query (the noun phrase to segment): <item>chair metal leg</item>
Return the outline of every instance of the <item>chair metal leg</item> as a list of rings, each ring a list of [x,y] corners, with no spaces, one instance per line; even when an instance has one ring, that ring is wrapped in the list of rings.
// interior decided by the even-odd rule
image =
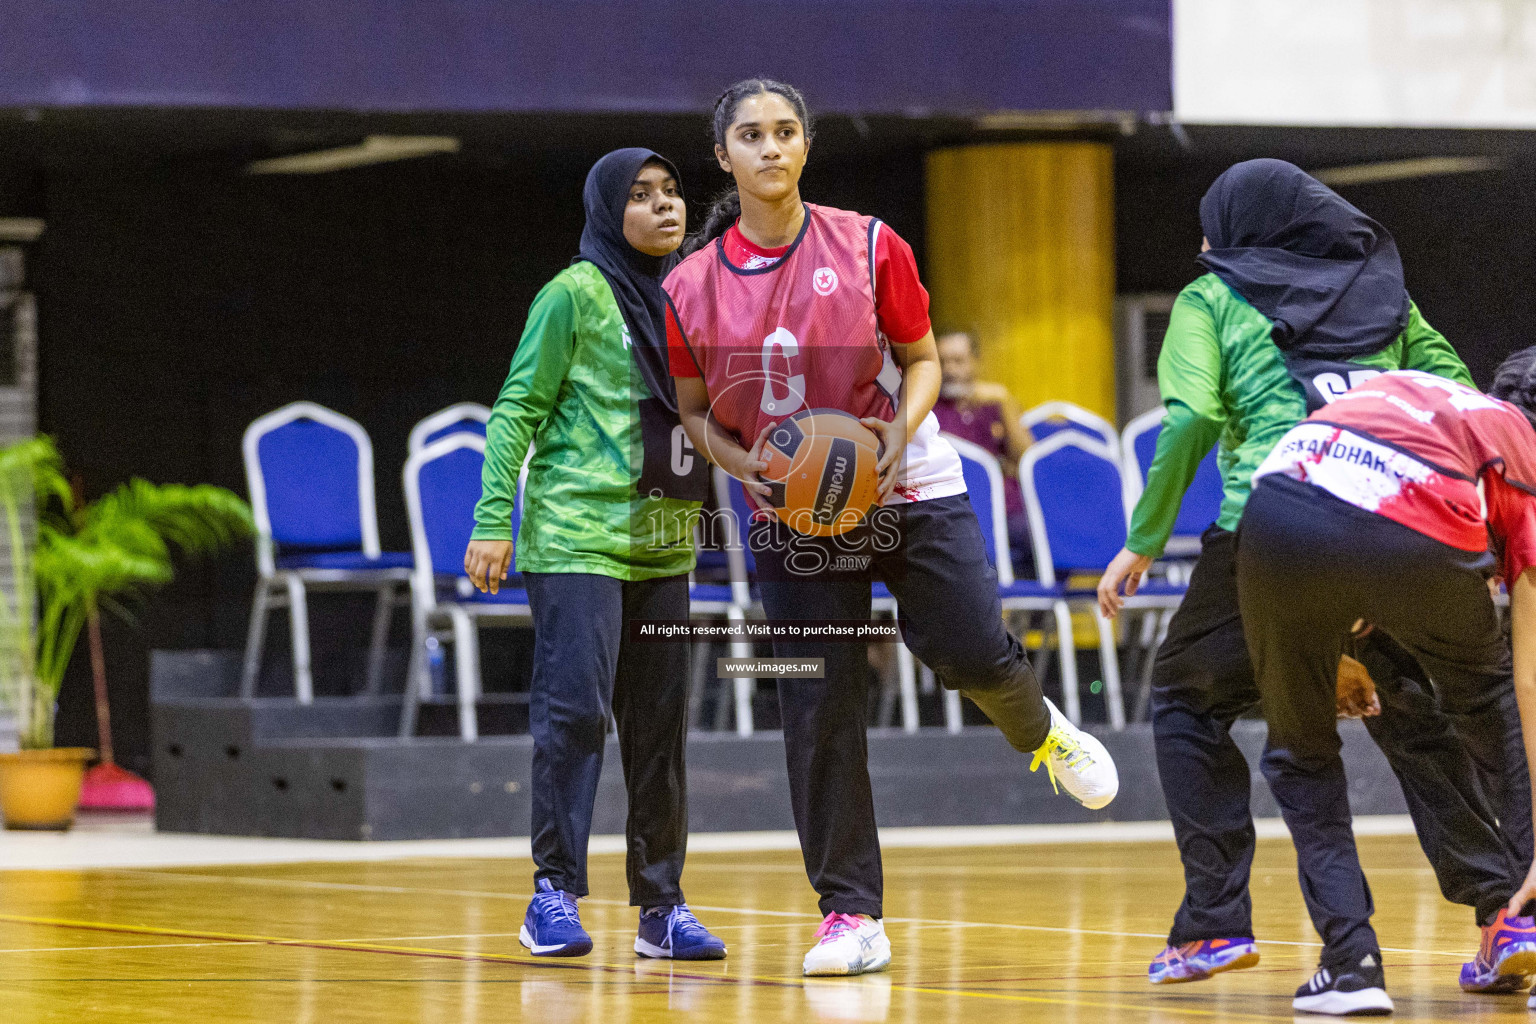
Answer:
[[[1049,675],[1053,654],[1052,648],[1045,638],[1045,627],[1042,623],[1041,632],[1042,636],[1038,652],[1033,660],[1031,666],[1042,686]]]
[[[960,693],[956,690],[944,690],[944,708],[946,731],[952,734],[957,734],[962,731],[963,723],[963,710]]]
[[[923,695],[930,695],[936,692],[938,688],[935,673],[927,665],[919,663],[918,668],[918,684],[919,692]]]
[[[1061,710],[1073,724],[1080,724],[1081,716],[1078,682],[1075,636],[1073,630],[1070,608],[1064,600],[1052,603],[1056,625],[1058,654],[1061,662],[1062,685],[1064,706]]]
[[[1140,620],[1139,635],[1135,643],[1127,643],[1127,653],[1135,656],[1130,665],[1122,664],[1122,668],[1126,670],[1125,675],[1139,677],[1146,660],[1151,657],[1152,644],[1155,638],[1159,613],[1155,608],[1142,613]]]
[[[919,713],[916,684],[915,658],[903,643],[897,653],[898,677],[900,689],[903,733],[914,734],[919,730]]]
[[[423,698],[431,696],[431,682],[426,643],[430,632],[425,614],[419,612],[413,602],[411,610],[412,627],[411,648],[404,689],[408,693],[415,691],[419,697]]]
[[[480,691],[480,678],[478,636],[475,624],[469,615],[458,609],[453,609],[450,613],[452,621],[454,637],[458,701],[461,739],[472,742],[478,738],[478,727],[475,701]]]
[[[239,695],[246,700],[255,696],[265,641],[270,597],[270,582],[264,578],[259,578],[253,596],[246,648],[244,654]]]
[[[688,728],[692,730],[698,728],[701,717],[702,702],[707,678],[706,673],[709,656],[713,647],[706,641],[699,641],[694,644],[691,654],[689,676],[688,709]]]
[[[423,696],[422,679],[426,676],[424,639],[419,642],[414,642],[402,699],[402,707],[398,736],[403,739],[409,739],[414,736],[418,717],[419,705]],[[419,672],[417,667],[418,659],[422,666]]]
[[[379,588],[377,593],[371,631],[364,690],[366,694],[375,695],[381,692],[388,635],[395,604],[396,586],[392,584]]]
[[[1125,711],[1122,693],[1117,644],[1115,639],[1113,622],[1107,618],[1095,607],[1094,611],[1099,633],[1101,667],[1105,691],[1105,698],[1110,727],[1117,732],[1125,728]]]
[[[919,715],[916,679],[916,660],[903,638],[896,651],[902,715],[902,728],[904,733],[915,734],[919,728]],[[897,620],[897,612],[892,610],[892,618]]]
[[[403,738],[410,738],[414,733],[420,701],[429,694],[430,686],[426,647],[426,639],[429,634],[429,627],[425,616],[418,613],[413,603],[412,610],[412,638],[402,698],[402,710],[399,735]]]
[[[755,680],[749,677],[736,677],[733,681],[735,708],[735,722],[737,735],[745,738],[754,732],[752,701]],[[733,640],[730,645],[732,658],[750,659],[753,654],[751,642],[744,640]],[[743,610],[736,606],[731,606],[727,613],[728,621],[733,624],[745,623],[745,616]]]
[[[734,688],[728,697],[725,680],[717,680],[718,688],[718,696],[715,704],[710,728],[712,732],[721,733],[734,728],[733,722],[737,706]]]
[[[313,682],[311,668],[311,654],[308,625],[306,589],[302,580],[296,575],[289,574],[285,580],[289,602],[295,693],[298,704],[307,705],[313,702]]]
[[[899,686],[894,679],[890,678],[889,673],[882,673],[879,682],[879,697],[873,721],[873,725],[880,728],[885,728],[891,725],[894,719],[895,709],[899,699]]]
[[[1132,720],[1139,722],[1146,720],[1149,715],[1150,694],[1156,654],[1166,637],[1174,610],[1165,610],[1155,616],[1157,623],[1157,630],[1141,666],[1138,698]]]

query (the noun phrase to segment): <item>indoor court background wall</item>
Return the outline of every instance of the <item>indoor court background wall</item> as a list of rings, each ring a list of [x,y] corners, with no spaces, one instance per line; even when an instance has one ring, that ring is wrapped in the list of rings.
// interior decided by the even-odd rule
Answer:
[[[11,209],[47,218],[48,229],[28,264],[40,304],[40,416],[92,496],[135,474],[158,480],[213,482],[245,492],[238,442],[256,415],[297,398],[320,401],[360,420],[374,438],[381,535],[386,548],[403,549],[408,541],[398,476],[409,428],[418,418],[455,400],[493,401],[533,294],[577,250],[581,181],[590,162],[611,146],[646,142],[680,159],[695,218],[726,177],[708,162],[703,117],[637,119],[530,118],[504,145],[468,147],[465,154],[314,176],[246,176],[228,148],[170,158],[84,157],[10,184]],[[1503,170],[1352,187],[1343,191],[1397,233],[1412,293],[1428,318],[1458,346],[1481,383],[1510,349],[1535,342],[1524,311],[1536,281],[1529,227],[1536,223],[1536,171],[1518,153]],[[1228,162],[1262,153],[1288,156],[1309,168],[1355,162],[1382,144],[1368,136],[1291,132],[1284,149],[1261,130],[1197,129],[1187,150],[1157,127],[1118,142],[1115,169],[1117,291],[1176,291],[1198,274],[1198,197]],[[205,566],[191,566],[144,610],[135,628],[107,619],[108,660],[121,756],[135,770],[147,769],[147,652],[153,648],[240,647],[254,575],[247,550]],[[925,257],[923,153],[950,139],[941,127],[827,117],[805,182],[808,199],[878,214]],[[318,686],[346,686],[368,610],[335,597],[313,608]],[[93,742],[86,660],[77,660],[62,696],[60,742]],[[274,621],[271,664],[281,664],[284,625]],[[1433,140],[1391,144],[1424,150]]]

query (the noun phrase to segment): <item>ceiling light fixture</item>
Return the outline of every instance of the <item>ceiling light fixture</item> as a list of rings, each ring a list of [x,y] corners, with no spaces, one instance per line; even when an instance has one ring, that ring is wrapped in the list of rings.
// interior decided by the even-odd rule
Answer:
[[[1443,175],[1489,171],[1502,168],[1500,162],[1490,157],[1458,157],[1440,156],[1349,165],[1311,171],[1312,176],[1332,187],[1377,183]]]
[[[32,242],[40,237],[44,229],[44,222],[41,218],[0,216],[0,242]]]
[[[253,174],[315,174],[438,154],[450,154],[459,152],[460,144],[458,138],[442,136],[407,136],[369,135],[361,144],[258,160],[247,165],[246,172]]]

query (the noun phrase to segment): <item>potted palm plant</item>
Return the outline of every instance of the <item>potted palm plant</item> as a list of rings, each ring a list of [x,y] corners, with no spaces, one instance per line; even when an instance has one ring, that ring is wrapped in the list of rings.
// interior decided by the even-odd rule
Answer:
[[[9,546],[10,572],[0,589],[0,698],[18,719],[20,751],[0,755],[0,812],[7,828],[65,829],[72,823],[85,765],[94,753],[88,748],[54,748],[54,716],[59,689],[83,625],[95,619],[101,606],[122,610],[121,602],[174,578],[173,548],[191,554],[209,553],[253,531],[249,506],[231,491],[211,486],[157,485],[135,479],[91,503],[79,502],[70,489],[57,448],[49,438],[37,436],[0,449],[0,527]],[[29,538],[28,524],[35,522],[35,537]]]

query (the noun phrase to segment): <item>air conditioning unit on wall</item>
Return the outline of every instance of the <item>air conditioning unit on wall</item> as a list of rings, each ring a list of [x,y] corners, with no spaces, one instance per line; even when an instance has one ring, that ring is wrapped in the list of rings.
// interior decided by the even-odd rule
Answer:
[[[33,241],[41,231],[40,222],[15,218],[0,218],[0,447],[30,436],[36,433],[36,381],[37,321],[35,296],[27,290],[23,243]],[[13,750],[17,747],[17,724],[13,709],[0,706],[0,751]],[[10,541],[0,537],[0,590],[11,596]]]
[[[1176,293],[1134,293],[1117,296],[1115,322],[1117,361],[1117,401],[1119,421],[1123,424],[1161,404],[1157,380],[1157,363]]]

